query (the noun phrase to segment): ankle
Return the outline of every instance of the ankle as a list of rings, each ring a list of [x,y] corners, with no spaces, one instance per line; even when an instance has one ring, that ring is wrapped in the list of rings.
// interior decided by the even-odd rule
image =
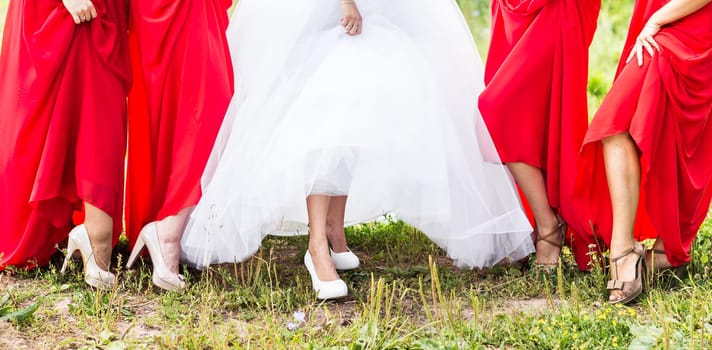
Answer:
[[[91,253],[98,266],[103,270],[108,270],[111,262],[112,247],[111,234],[104,234],[96,235],[89,232],[89,237],[91,249]]]
[[[335,253],[344,253],[349,252],[349,250],[347,246],[345,245],[341,246],[332,246],[331,250]]]
[[[159,241],[162,246],[171,247],[176,247],[180,245],[180,237],[179,237],[172,235],[164,236],[159,233],[158,237]]]
[[[329,255],[329,250],[328,245],[318,244],[309,244],[308,249],[308,253],[315,259],[318,257],[322,256]]]
[[[556,230],[560,223],[559,219],[553,211],[551,211],[545,215],[536,217],[535,220],[538,236],[545,236]]]
[[[342,226],[331,225],[327,225],[326,236],[328,240],[328,243],[332,251],[339,253],[348,252],[348,247],[346,241],[345,234]]]
[[[164,219],[156,223],[156,227],[157,235],[160,241],[167,244],[179,242],[181,238],[183,230],[183,227],[174,220],[170,220]]]
[[[615,259],[624,255],[628,253],[632,248],[635,251],[637,251],[639,243],[632,238],[632,234],[629,239],[627,234],[624,239],[612,239],[610,247],[610,258]],[[617,236],[614,231],[613,237]]]
[[[653,250],[660,252],[665,252],[665,249],[664,244],[661,238],[657,238],[652,247]]]
[[[337,253],[341,253],[348,252],[349,250],[347,245],[345,241],[341,240],[339,240],[335,242],[330,242],[330,247],[333,252]]]

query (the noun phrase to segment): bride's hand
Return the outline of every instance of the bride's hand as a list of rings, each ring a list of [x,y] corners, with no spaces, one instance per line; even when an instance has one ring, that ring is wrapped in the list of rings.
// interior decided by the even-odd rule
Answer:
[[[362,30],[362,18],[354,0],[339,0],[341,4],[342,14],[343,12],[343,17],[341,21],[342,26],[346,29],[346,33],[350,35],[356,35],[361,34]]]
[[[63,4],[66,9],[70,13],[76,25],[82,22],[87,22],[92,20],[97,17],[97,12],[93,4],[90,0],[62,0]]]

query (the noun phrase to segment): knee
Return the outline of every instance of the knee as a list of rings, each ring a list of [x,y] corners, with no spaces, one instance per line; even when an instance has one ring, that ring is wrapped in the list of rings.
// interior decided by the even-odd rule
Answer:
[[[623,147],[630,146],[634,145],[633,140],[631,136],[628,132],[625,132],[610,136],[609,136],[601,140],[602,145],[607,148],[614,147]]]

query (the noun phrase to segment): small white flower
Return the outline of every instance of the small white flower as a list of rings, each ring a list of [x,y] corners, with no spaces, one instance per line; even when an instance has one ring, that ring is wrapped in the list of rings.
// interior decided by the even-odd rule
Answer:
[[[305,322],[305,313],[300,311],[297,311],[293,313],[293,317],[296,322],[288,322],[287,325],[288,330],[292,331],[297,329],[301,324]]]

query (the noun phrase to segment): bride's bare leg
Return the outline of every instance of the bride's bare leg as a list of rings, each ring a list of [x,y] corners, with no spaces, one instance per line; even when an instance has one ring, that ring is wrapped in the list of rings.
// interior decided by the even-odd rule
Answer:
[[[162,256],[171,273],[179,273],[180,247],[180,243],[187,219],[192,207],[190,208],[185,208],[176,215],[167,217],[157,222],[157,230]]]
[[[344,231],[344,219],[347,200],[347,196],[337,196],[331,198],[329,203],[326,221],[326,235],[329,243],[333,251],[337,253],[347,252],[348,248]]]
[[[658,237],[655,242],[652,248],[653,252],[647,257],[652,260],[646,260],[647,268],[653,268],[656,270],[660,270],[668,268],[673,267],[669,261],[665,253],[665,248],[661,237]]]
[[[329,281],[338,280],[339,278],[329,251],[329,245],[326,233],[327,231],[327,215],[329,208],[331,197],[322,195],[311,195],[307,197],[307,205],[309,221],[309,252],[316,270],[317,277],[322,281]]]

